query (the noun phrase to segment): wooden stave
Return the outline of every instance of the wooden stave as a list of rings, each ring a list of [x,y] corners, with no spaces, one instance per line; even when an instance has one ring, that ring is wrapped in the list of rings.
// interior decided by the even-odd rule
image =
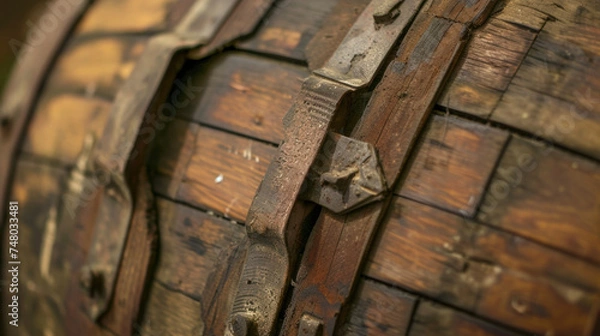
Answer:
[[[581,324],[590,324],[582,326],[577,332],[590,332],[592,324],[595,323],[598,298],[597,298],[597,286],[587,280],[597,274],[597,255],[593,253],[593,242],[598,238],[592,235],[587,238],[586,246],[570,245],[563,242],[567,239],[554,241],[551,236],[541,238],[533,232],[524,231],[520,227],[510,226],[511,218],[495,221],[489,219],[482,215],[489,215],[489,213],[481,213],[481,202],[491,198],[499,198],[493,192],[494,181],[503,181],[510,184],[515,182],[512,180],[509,180],[502,171],[493,172],[494,167],[489,166],[489,162],[508,161],[506,166],[499,166],[509,170],[516,166],[522,170],[521,174],[529,173],[526,168],[519,166],[519,159],[507,157],[513,147],[531,156],[538,158],[538,164],[542,165],[543,173],[552,177],[552,166],[557,164],[568,169],[570,163],[572,169],[579,170],[580,166],[583,173],[571,173],[570,176],[561,178],[565,180],[565,184],[569,186],[575,185],[575,190],[566,189],[568,195],[561,199],[562,202],[585,202],[571,195],[577,195],[579,191],[588,188],[590,183],[597,183],[598,158],[593,152],[578,147],[567,140],[554,146],[544,146],[533,140],[541,140],[535,135],[527,133],[527,129],[521,130],[518,126],[506,125],[507,122],[498,121],[492,117],[491,125],[482,124],[486,120],[479,117],[479,114],[472,112],[474,116],[469,115],[469,111],[455,110],[457,105],[450,105],[455,102],[453,98],[461,95],[453,91],[453,86],[458,86],[467,75],[460,75],[468,63],[469,55],[476,55],[476,50],[470,49],[458,68],[456,78],[448,84],[448,93],[440,99],[438,113],[429,121],[429,132],[431,132],[431,138],[426,135],[421,139],[422,145],[419,148],[425,151],[428,143],[438,143],[441,141],[433,138],[443,133],[442,145],[448,132],[460,135],[454,135],[459,142],[464,141],[456,151],[480,144],[478,142],[486,143],[495,149],[486,151],[484,154],[489,155],[490,160],[480,164],[475,171],[468,171],[464,165],[455,168],[456,171],[439,171],[438,174],[448,173],[450,175],[447,179],[430,174],[428,178],[436,183],[447,181],[447,179],[473,177],[471,174],[481,175],[469,182],[477,193],[475,200],[464,198],[457,203],[452,193],[452,183],[443,187],[442,191],[448,191],[448,196],[440,196],[440,190],[427,190],[424,193],[419,185],[430,183],[431,186],[434,182],[418,181],[427,171],[427,165],[433,165],[434,170],[437,165],[448,167],[449,164],[453,164],[452,157],[448,158],[447,162],[438,162],[438,164],[427,161],[436,160],[418,152],[412,156],[411,162],[413,167],[407,171],[403,186],[397,192],[399,194],[397,205],[404,206],[405,203],[411,204],[412,207],[418,208],[425,206],[424,213],[432,213],[431,217],[439,216],[458,223],[458,236],[462,239],[464,234],[469,239],[475,239],[480,233],[474,234],[472,228],[474,225],[482,228],[484,235],[491,235],[502,242],[518,241],[519,244],[527,245],[528,249],[538,254],[540,259],[546,262],[561,262],[563,265],[575,265],[569,271],[571,274],[565,274],[548,268],[536,267],[515,260],[494,261],[505,269],[503,272],[511,274],[515,288],[519,288],[518,284],[532,289],[525,293],[530,296],[543,296],[553,291],[563,292],[558,297],[550,300],[559,300],[555,301],[541,302],[549,306],[565,301],[565,307],[580,309],[588,315],[583,314],[584,318],[570,324],[558,325],[563,328],[575,328]],[[192,116],[176,122],[185,124],[183,127],[196,128],[184,134],[186,139],[195,137],[196,144],[207,146],[208,156],[202,159],[203,152],[191,156],[192,163],[199,162],[189,170],[178,175],[181,180],[193,185],[186,188],[183,182],[180,185],[171,185],[173,181],[164,181],[165,177],[155,173],[155,190],[159,198],[164,198],[159,203],[172,203],[170,207],[179,209],[193,207],[194,209],[180,210],[195,213],[199,217],[201,212],[210,215],[211,212],[215,215],[213,220],[236,229],[231,228],[225,230],[239,230],[239,225],[230,222],[231,219],[242,222],[244,217],[244,207],[233,211],[231,208],[237,206],[237,201],[232,204],[231,200],[240,195],[237,192],[233,194],[230,191],[220,191],[222,195],[219,195],[219,189],[225,189],[225,182],[215,182],[220,174],[213,174],[216,171],[223,171],[225,181],[229,181],[228,175],[236,176],[245,172],[229,172],[228,170],[249,163],[244,161],[256,161],[264,166],[264,160],[268,160],[269,153],[274,153],[274,147],[278,141],[276,129],[267,129],[263,135],[245,128],[245,124],[239,125],[239,122],[224,122],[206,115],[211,111],[202,113],[200,117]],[[426,273],[421,280],[419,277],[406,280],[407,276],[394,275],[394,273],[402,273],[403,270],[389,271],[387,272],[377,268],[377,256],[383,254],[378,247],[373,253],[364,275],[365,281],[364,288],[379,288],[383,292],[391,287],[395,295],[400,295],[403,299],[399,301],[411,301],[406,311],[410,311],[410,314],[416,309],[416,317],[421,315],[421,309],[426,317],[433,314],[426,314],[432,309],[446,312],[444,315],[460,316],[460,319],[475,319],[477,322],[474,324],[487,326],[490,320],[509,328],[502,331],[520,333],[514,329],[527,329],[529,326],[525,318],[525,322],[515,322],[511,319],[513,313],[523,314],[520,311],[528,312],[528,306],[522,302],[527,300],[509,300],[507,304],[510,307],[504,312],[496,312],[489,306],[478,307],[467,298],[451,294],[461,294],[461,286],[468,287],[468,281],[448,280],[444,269],[438,271],[440,273],[436,281],[433,270],[430,278]],[[77,149],[60,150],[53,149],[57,152],[44,152],[44,150],[37,150],[31,138],[45,133],[38,128],[47,127],[48,123],[34,121],[39,117],[37,113],[26,138],[20,161],[28,161],[24,165],[33,165],[33,170],[51,171],[50,175],[66,175],[66,167],[73,162]],[[198,282],[198,276],[191,274],[180,275],[190,282],[185,285],[186,291],[174,284],[183,279],[171,278],[171,276],[161,275],[167,271],[161,271],[161,266],[168,262],[161,261],[161,258],[167,258],[160,255],[156,273],[157,278],[151,286],[149,301],[142,323],[141,330],[153,334],[153,329],[143,329],[148,325],[155,327],[156,323],[147,322],[146,326],[143,321],[148,321],[160,316],[153,312],[153,302],[156,302],[154,305],[162,305],[163,300],[156,300],[155,291],[174,289],[175,292],[186,293],[188,299],[200,297],[202,283]],[[431,260],[435,261],[437,258],[447,257],[451,271],[456,271],[459,278],[461,267],[467,268],[472,266],[476,268],[481,266],[483,269],[495,268],[489,265],[489,261],[484,258],[480,259],[477,254],[486,254],[468,245],[466,247],[452,241],[455,240],[455,235],[444,236],[447,241],[440,241],[437,247],[442,252],[433,247]],[[285,60],[274,60],[263,56],[248,55],[248,51],[253,53],[272,52],[272,46],[262,47],[260,43],[243,42],[240,44],[240,51],[226,51],[223,55],[215,56],[215,69],[219,64],[227,64],[227,61],[219,61],[219,58],[257,58],[247,64],[256,64],[260,62],[286,64]],[[230,75],[229,88],[219,95],[233,94],[232,101],[240,100],[240,105],[252,103],[252,99],[248,100],[249,93],[261,90],[261,83],[247,84],[239,81],[247,77],[235,77],[230,68],[225,72]],[[284,50],[278,56],[294,58],[292,65],[281,65],[280,67],[295,68],[295,70],[286,69],[286,79],[302,73],[302,64],[307,60],[293,53],[285,54]],[[261,178],[260,168],[258,174],[254,172],[247,178],[251,180],[248,186],[242,184],[244,199],[251,196]],[[51,76],[47,91],[58,87],[65,89],[67,95],[81,96],[82,86],[70,88],[65,84],[54,85]],[[519,212],[518,205],[509,200],[490,211],[492,216],[505,216],[504,212],[499,215],[495,213],[504,209]],[[28,193],[42,192],[42,194],[55,194],[49,203],[56,203],[60,193],[60,184],[56,186],[44,186],[52,191],[35,190],[35,186],[28,186],[34,189]],[[533,332],[549,331],[556,321],[545,320],[537,321],[531,327]],[[549,192],[543,182],[535,181],[534,186],[541,183],[542,195],[534,193],[528,197],[534,200],[543,198],[543,192]],[[286,90],[290,90],[283,94],[289,103],[295,91],[292,78]],[[188,324],[195,320],[196,323],[191,330],[197,330],[202,328],[198,324],[198,316],[186,316]],[[192,168],[198,169],[197,167],[215,161],[215,166],[209,169],[194,172]],[[593,212],[593,204],[591,214],[582,219],[587,224],[597,218],[597,213]],[[243,145],[252,143],[251,147],[259,148],[260,156],[247,152],[249,147]],[[35,228],[43,229],[46,223],[45,221],[42,224],[41,219],[32,219]],[[584,235],[587,232],[584,224],[579,231],[575,230],[571,234],[576,237]],[[527,192],[530,189],[517,183],[513,188],[519,192]],[[573,298],[563,293],[573,294],[573,289],[578,295],[574,295],[580,299],[575,301],[576,303],[566,302]],[[199,303],[189,303],[187,308],[184,303],[181,308],[195,311],[196,308],[190,309],[191,306],[199,308]],[[377,325],[378,320],[360,320],[363,325]],[[382,239],[387,236],[385,229],[379,233],[378,244],[383,244]],[[254,124],[260,123],[261,116],[249,116],[249,119]],[[525,32],[532,32],[533,23],[526,25],[519,21],[519,25],[526,27]],[[506,23],[505,11],[495,15],[501,19],[496,19]],[[573,215],[572,211],[565,211],[562,219],[567,220]],[[110,100],[110,93],[101,94],[100,101]],[[366,308],[360,306],[362,296],[357,297],[358,306],[354,310],[359,311]],[[216,193],[216,199],[204,198],[198,196]],[[13,187],[15,198],[19,195],[17,190],[24,188],[18,185]],[[555,310],[557,315],[569,313],[569,309]],[[520,279],[534,276],[537,277],[533,283]],[[429,304],[429,300],[443,303],[446,307],[439,307],[436,304]],[[273,82],[278,83],[282,74],[274,74]],[[162,162],[160,148],[156,154],[156,161]],[[230,162],[219,162],[215,157],[229,158]],[[164,323],[156,328],[167,328],[160,331],[167,331],[170,325]],[[17,177],[17,180],[24,180],[26,190],[29,183],[27,178]],[[492,293],[490,296],[498,295],[498,298],[492,300],[505,299],[501,293]],[[285,113],[286,109],[279,107],[275,113]],[[194,179],[203,181],[194,189]],[[481,89],[480,83],[469,83],[474,87]],[[164,155],[173,154],[173,150],[166,149]],[[253,99],[265,99],[266,96],[272,96],[273,94],[264,95]],[[231,241],[218,241],[218,244],[231,244]],[[161,241],[162,251],[169,244]],[[181,303],[185,301],[182,297],[172,303]],[[216,144],[201,140],[206,137],[206,140],[216,140]],[[466,161],[475,161],[477,158],[461,158]],[[161,233],[169,232],[170,227],[164,227]],[[462,249],[472,250],[462,256]],[[429,286],[424,286],[422,281],[431,281]],[[492,25],[489,23],[481,29],[484,31]],[[152,171],[161,171],[161,167],[153,167]],[[540,205],[540,214],[547,206]],[[240,148],[226,147],[232,143]],[[570,329],[558,329],[559,334]],[[388,243],[391,246],[397,245],[397,241]],[[462,217],[470,217],[460,224]],[[175,239],[174,237],[161,237],[161,239]],[[386,309],[376,306],[375,311]],[[34,167],[41,162],[43,168]],[[116,87],[117,84],[110,84],[108,88]],[[218,254],[213,254],[212,258],[218,259]],[[447,306],[459,310],[447,310]],[[377,314],[381,320],[385,314]],[[449,249],[445,246],[445,242],[451,245]],[[372,301],[367,300],[367,309]],[[513,18],[513,22],[523,18]],[[182,317],[173,314],[172,318]],[[84,106],[78,102],[73,105]],[[452,143],[446,143],[445,145],[451,147]],[[404,300],[404,297],[412,298],[411,300]],[[283,11],[290,6],[277,10]],[[194,120],[194,123],[189,123],[190,118]],[[60,179],[53,176],[50,180]],[[387,284],[381,289],[382,282]],[[585,204],[573,204],[583,207]],[[205,273],[211,273],[211,267]],[[209,274],[203,274],[205,280]],[[187,140],[186,145],[194,140]],[[218,115],[219,110],[212,111]],[[241,62],[230,62],[233,65]],[[169,213],[168,210],[163,210],[163,213]],[[432,224],[434,227],[436,222],[434,219]],[[202,237],[194,237],[202,241]],[[35,254],[30,257],[35,260]],[[427,325],[425,322],[417,325]],[[48,136],[41,136],[48,140]],[[502,256],[495,256],[502,260]],[[489,270],[482,274],[489,274]],[[45,173],[32,173],[44,175]],[[525,52],[522,57],[527,57]],[[400,251],[395,253],[400,256]],[[95,107],[90,110],[98,110]],[[172,225],[180,225],[180,222]],[[444,326],[452,329],[452,326]],[[176,320],[171,323],[177,324]],[[263,36],[260,33],[256,36]],[[206,63],[214,62],[209,60]],[[219,103],[212,103],[217,106]],[[515,29],[512,25],[510,29]],[[254,156],[258,157],[258,162]],[[268,20],[265,27],[269,24]]]

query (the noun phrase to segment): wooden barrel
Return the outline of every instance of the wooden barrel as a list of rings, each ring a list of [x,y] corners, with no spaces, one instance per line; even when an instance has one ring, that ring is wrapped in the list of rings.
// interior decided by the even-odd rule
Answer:
[[[255,237],[249,217],[273,175],[268,172],[290,156],[281,144],[306,140],[291,137],[283,122],[300,118],[293,114],[307,88],[306,78],[326,79],[325,69],[369,8],[370,0],[254,0],[224,1],[160,0],[84,1],[66,0],[49,3],[49,12],[35,28],[45,35],[37,42],[30,40],[5,94],[2,108],[0,178],[3,210],[2,255],[2,335],[253,335],[263,331],[250,322],[239,327],[231,311]],[[382,58],[371,82],[352,88],[334,108],[345,116],[332,122],[331,130],[373,146],[388,191],[342,216],[290,192],[291,203],[306,208],[290,259],[289,280],[267,262],[263,276],[286,278],[271,332],[280,335],[579,335],[600,336],[600,3],[595,0],[408,0],[379,2],[391,8],[389,17],[375,18],[374,37],[394,20],[406,21],[389,48],[352,56],[348,70],[367,56]],[[94,152],[108,133],[117,141],[132,136],[124,131],[134,122],[118,122],[115,110],[148,95],[148,107],[173,112],[142,120],[131,141],[145,150],[135,171],[130,156],[123,171],[126,191],[117,200],[131,205],[104,216],[95,199],[119,179],[90,187]],[[215,26],[209,37],[168,56],[166,69],[147,67],[160,37],[179,27],[196,6],[203,6],[204,24]],[[87,268],[91,257],[116,267],[114,284]],[[334,93],[313,100],[325,110]],[[227,2],[232,7],[210,19]],[[293,223],[300,212],[290,209]]]

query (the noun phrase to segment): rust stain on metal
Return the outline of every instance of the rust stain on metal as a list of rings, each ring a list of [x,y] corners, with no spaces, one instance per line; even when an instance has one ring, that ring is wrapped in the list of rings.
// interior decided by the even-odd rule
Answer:
[[[322,335],[323,329],[322,321],[308,314],[304,314],[300,320],[298,332],[298,336],[318,336]]]
[[[431,14],[426,6],[416,19],[414,24],[404,38],[396,57],[387,68],[384,78],[374,91],[364,113],[351,133],[354,138],[373,143],[378,150],[386,180],[393,185],[398,179],[418,135],[446,78],[450,72],[466,42],[463,34],[468,24],[462,24]],[[325,210],[321,212],[305,248],[294,289],[280,335],[297,335],[296,329],[306,313],[323,320],[323,334],[333,335],[337,324],[348,314],[348,301],[360,275],[362,265],[379,223],[384,218],[391,196],[348,215],[341,215]],[[407,24],[426,1],[405,0],[394,23],[401,21]],[[453,8],[460,0],[439,2],[442,12],[447,8]],[[480,11],[472,10],[463,12],[465,18],[477,19]],[[494,0],[480,0],[483,7],[493,7]],[[389,26],[384,26],[377,31],[382,31]],[[340,243],[331,245],[331,241]]]
[[[306,176],[323,143],[334,115],[341,105],[342,99],[353,90],[343,85],[324,79],[311,76],[304,83],[301,91],[289,113],[285,127],[286,134],[277,156],[269,167],[248,214],[247,231],[251,244],[249,248],[229,320],[229,334],[234,335],[235,325],[242,319],[247,320],[247,324],[256,330],[256,335],[268,335],[272,333],[292,269],[291,258],[297,252],[296,239],[301,228],[297,221],[299,216],[292,216],[292,212]]]
[[[271,163],[254,199],[247,218],[247,233],[250,240],[250,245],[228,322],[228,335],[235,335],[238,330],[253,330],[250,334],[265,335],[273,334],[285,292],[289,284],[290,274],[295,267],[302,228],[302,214],[305,208],[299,200],[304,183],[321,149],[334,118],[345,117],[342,103],[345,97],[370,84],[391,48],[408,23],[408,18],[401,19],[392,13],[396,7],[387,0],[375,0],[370,4],[350,30],[340,46],[326,65],[304,81],[302,89],[284,120],[285,136],[276,157]],[[321,166],[316,173],[325,186],[314,198],[341,211],[353,209],[378,196],[386,187],[378,172],[376,156],[373,149],[346,138],[338,138],[338,144],[348,147],[354,146],[361,151],[356,160],[345,160],[343,151],[333,155],[334,170],[328,172]],[[388,24],[377,27],[373,13],[380,13],[383,5],[393,17]],[[351,194],[338,192],[345,182]],[[331,197],[331,202],[325,202],[322,198]],[[368,178],[370,171],[373,182]]]
[[[316,70],[317,74],[340,82],[356,88],[370,84],[394,43],[404,31],[408,24],[407,20],[401,18],[400,7],[404,0],[375,0],[370,3],[359,17],[344,39],[339,47],[323,68]]]
[[[390,23],[394,21],[400,14],[400,6],[404,0],[389,0],[381,3],[373,12],[373,17],[375,21],[376,25],[385,25]],[[375,28],[378,29],[378,27]]]
[[[302,198],[312,201],[336,213],[342,213],[349,212],[371,202],[382,199],[387,188],[384,177],[379,164],[376,151],[373,145],[330,132],[317,158],[313,164],[305,182],[304,192]]]

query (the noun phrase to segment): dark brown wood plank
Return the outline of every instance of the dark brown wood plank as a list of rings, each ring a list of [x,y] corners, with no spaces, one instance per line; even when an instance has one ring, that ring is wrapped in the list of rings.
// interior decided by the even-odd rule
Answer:
[[[427,119],[447,75],[456,61],[464,43],[465,25],[443,17],[437,16],[439,7],[434,14],[425,10],[421,11],[406,34],[395,57],[388,66],[380,83],[376,88],[363,116],[351,134],[354,138],[374,144],[378,151],[383,172],[389,184],[394,185],[413,145],[417,135]],[[329,211],[323,210],[308,240],[292,296],[292,311],[286,317],[283,328],[293,336],[297,331],[295,327],[303,314],[308,313],[320,318],[327,333],[332,334],[342,304],[353,288],[374,233],[390,199],[383,202],[377,202],[347,215],[337,215]],[[461,15],[469,16],[477,21],[492,3],[484,0],[463,10]],[[449,8],[456,6],[463,8],[465,4],[461,1],[447,1],[443,4]],[[318,305],[319,300],[326,300],[329,305]]]
[[[416,301],[416,297],[405,293],[382,284],[369,280],[364,280],[359,283],[356,293],[356,299],[353,303],[346,322],[342,329],[341,335],[405,335],[408,329]]]
[[[405,197],[424,203],[433,205],[460,214],[473,217],[484,193],[488,181],[495,167],[496,162],[501,153],[508,138],[508,133],[478,124],[449,116],[434,115],[430,121],[419,146],[415,149],[416,156],[411,162],[408,175],[403,183],[399,184],[396,193]]]
[[[161,194],[175,198],[186,203],[216,212],[224,216],[241,222],[245,221],[250,204],[272,158],[275,154],[277,148],[259,142],[213,129],[191,125],[178,140],[171,139],[173,146],[166,142],[155,156],[157,179],[156,190]],[[168,128],[175,127],[172,131],[167,129],[167,134],[173,134],[183,127],[180,123],[172,123]]]
[[[453,336],[457,335],[482,336],[511,336],[522,335],[521,333],[513,332],[457,311],[428,301],[420,302],[412,322],[410,332],[407,336]]]
[[[445,107],[485,118],[489,117],[499,101],[526,55],[533,41],[537,34],[529,29],[497,19],[490,19],[483,27],[475,32],[471,41],[460,61],[444,93],[439,100],[439,104]]]
[[[150,155],[149,163],[151,174],[152,184],[154,191],[164,196],[175,199],[180,186],[189,163],[190,159],[195,152],[196,137],[200,127],[196,124],[176,119],[166,125],[165,130],[159,133],[155,143],[155,147]]]
[[[265,18],[265,22],[251,38],[238,44],[239,48],[292,58],[301,61],[305,61],[306,57],[304,51],[308,43],[319,29],[327,15],[339,0],[283,0],[276,3],[275,7],[269,15]]]
[[[548,22],[536,40],[526,58],[491,117],[492,120],[535,134],[535,135],[596,158],[600,159],[600,102],[595,94],[600,88],[600,27],[582,24],[555,22]]]
[[[303,80],[309,73],[302,67],[260,57],[237,52],[233,52],[216,56],[186,71],[183,78],[187,78],[184,83],[190,82],[195,87],[203,88],[202,92],[187,106],[178,114],[182,117],[263,140],[278,143],[283,137],[282,119],[291,106],[293,98],[300,89]]]
[[[190,160],[189,165],[184,176],[184,180],[177,194],[177,198],[205,208],[213,210],[228,218],[244,222],[249,208],[253,198],[272,158],[276,152],[276,148],[256,141],[205,128],[200,128],[196,140],[196,149]]]
[[[527,331],[542,334],[586,335],[587,328],[596,318],[596,307],[600,302],[600,285],[596,279],[600,278],[599,267],[517,236],[484,227],[479,224],[465,221],[462,217],[404,199],[395,199],[392,208],[377,240],[366,270],[367,275],[380,280],[464,309],[481,316]]]
[[[245,232],[243,227],[182,205],[178,205],[160,198],[158,202],[160,241],[160,254],[158,263],[156,268],[155,279],[168,288],[176,291],[194,299],[199,300],[209,277],[217,265],[223,261],[218,258],[222,250],[228,249],[243,238]]]
[[[271,9],[275,0],[241,0],[235,7],[227,19],[215,34],[211,41],[204,45],[191,51],[187,56],[193,59],[201,59],[208,55],[219,51],[223,48],[234,44],[239,40],[252,34],[264,18],[265,14]]]
[[[333,54],[359,16],[370,2],[369,0],[347,0],[343,1],[338,1],[331,11],[318,31],[306,46],[305,55],[310,69],[314,70],[324,66],[329,59]]]
[[[133,215],[125,244],[120,266],[116,281],[111,305],[107,313],[101,317],[100,324],[117,335],[130,335],[135,332],[135,327],[138,321],[140,313],[144,304],[142,300],[149,280],[153,276],[154,264],[158,243],[158,234],[157,211],[155,207],[155,200],[149,185],[145,184],[138,191]],[[146,171],[142,172],[144,182],[146,180]]]
[[[167,335],[171,336],[190,335],[202,335],[203,325],[202,321],[199,317],[200,303],[182,294],[168,289],[156,281],[152,283],[143,320],[140,325],[136,326],[136,331],[141,335]]]
[[[514,137],[510,143],[491,182],[478,216],[480,221],[511,231],[528,238],[569,252],[600,264],[600,164],[536,142]]]

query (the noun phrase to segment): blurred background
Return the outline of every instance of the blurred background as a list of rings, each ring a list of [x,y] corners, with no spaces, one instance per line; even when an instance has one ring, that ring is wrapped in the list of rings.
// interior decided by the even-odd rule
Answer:
[[[47,1],[35,0],[21,0],[17,1],[0,1],[0,94],[3,90],[13,65],[16,60],[16,56],[11,47],[10,40],[15,40],[24,43],[28,27],[27,22],[30,20],[35,23],[36,18],[43,13]]]

